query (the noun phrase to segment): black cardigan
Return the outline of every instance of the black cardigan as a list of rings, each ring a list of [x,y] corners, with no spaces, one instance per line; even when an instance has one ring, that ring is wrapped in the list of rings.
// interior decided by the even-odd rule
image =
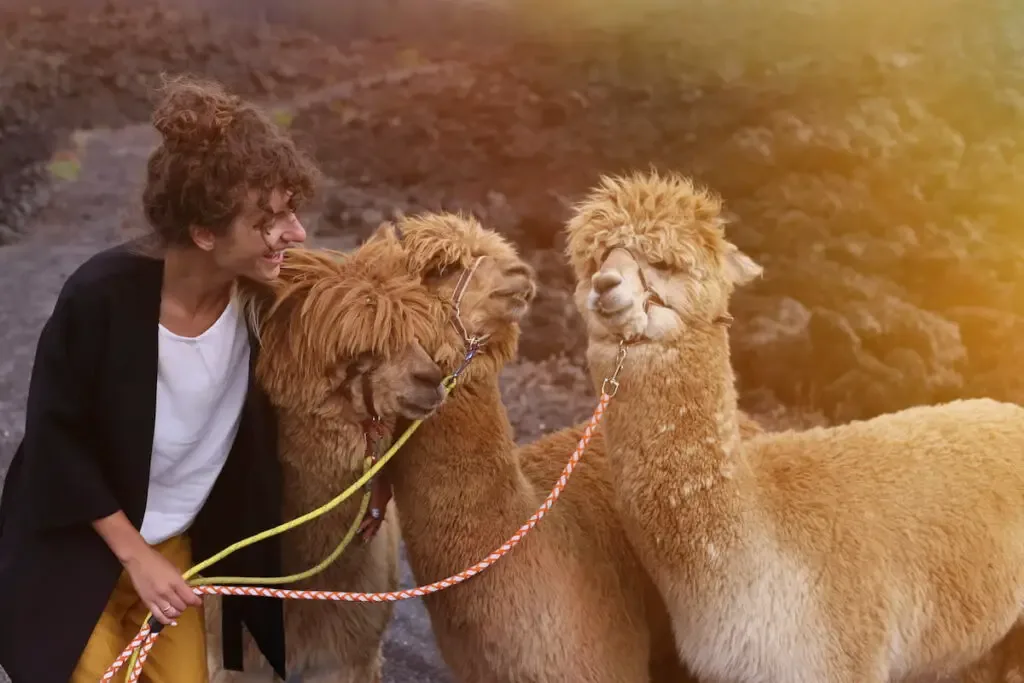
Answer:
[[[39,339],[29,390],[25,435],[10,467],[0,505],[0,663],[15,683],[67,683],[122,570],[118,561],[90,523],[121,509],[138,529],[146,507],[155,412],[155,389],[158,361],[158,327],[164,261],[133,252],[125,244],[94,254],[67,279]],[[251,357],[249,387],[236,440],[210,496],[190,530],[194,565],[241,539],[281,523],[281,480],[277,449],[277,426],[273,408],[253,378],[258,346],[250,335]],[[224,597],[224,659],[226,667],[241,670],[241,627],[243,622],[282,679],[286,678],[282,602],[272,598]],[[280,537],[273,537],[234,553],[203,572],[207,575],[280,576]]]

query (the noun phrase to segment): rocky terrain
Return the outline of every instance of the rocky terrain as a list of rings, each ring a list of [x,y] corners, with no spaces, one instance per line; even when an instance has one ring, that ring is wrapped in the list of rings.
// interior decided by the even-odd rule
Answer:
[[[4,470],[20,432],[35,339],[64,277],[92,251],[142,227],[137,210],[139,173],[154,138],[146,125],[150,89],[164,72],[199,71],[273,107],[280,122],[316,154],[328,180],[304,218],[319,244],[353,246],[383,219],[425,209],[468,210],[512,237],[541,274],[544,286],[524,331],[520,360],[505,372],[504,395],[520,441],[586,418],[595,400],[583,367],[583,333],[569,296],[572,280],[561,253],[561,224],[571,203],[603,173],[658,168],[690,173],[725,197],[734,241],[765,266],[765,279],[735,296],[732,340],[743,405],[773,428],[858,419],[914,404],[978,395],[1024,401],[1024,276],[1019,179],[1024,167],[1024,12],[1003,0],[976,6],[955,0],[887,6],[879,0],[865,0],[859,11],[817,0],[791,0],[769,9],[754,0],[668,5],[651,0],[592,11],[577,3],[516,0],[511,17],[482,6],[427,0],[398,0],[366,6],[306,1],[240,3],[193,0],[172,11],[165,2],[84,2],[22,0],[0,7],[0,246],[0,443],[0,471]],[[403,603],[388,642],[388,681],[446,681],[419,604]]]
[[[765,280],[735,297],[734,357],[748,407],[758,412],[772,405],[844,422],[911,405],[981,394],[1012,400],[1024,399],[1017,363],[1022,318],[1020,205],[1013,200],[1020,165],[1024,86],[1018,60],[1024,37],[1021,12],[980,16],[950,2],[947,11],[927,16],[926,31],[859,46],[820,55],[814,43],[777,65],[739,44],[726,61],[697,63],[691,71],[668,69],[707,56],[695,46],[631,45],[621,37],[598,34],[590,49],[519,42],[465,50],[464,67],[442,79],[414,81],[399,91],[381,87],[303,110],[291,124],[297,135],[315,147],[326,171],[347,184],[330,198],[326,230],[365,230],[388,211],[444,207],[472,210],[513,235],[545,272],[546,291],[527,330],[521,353],[533,361],[563,353],[579,365],[582,337],[566,297],[570,280],[558,250],[565,207],[602,173],[654,167],[689,172],[722,194],[733,217],[733,239],[767,267]]]

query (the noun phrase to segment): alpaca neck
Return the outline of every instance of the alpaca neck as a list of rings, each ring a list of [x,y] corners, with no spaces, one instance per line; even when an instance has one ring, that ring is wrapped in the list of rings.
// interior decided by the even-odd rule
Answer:
[[[298,507],[300,514],[334,497],[353,482],[363,471],[363,459],[365,455],[364,433],[360,425],[345,420],[332,420],[302,412],[281,410],[278,418],[281,462],[286,479],[295,478],[295,485],[288,488],[287,502]]]
[[[437,580],[473,564],[502,543],[527,519],[539,502],[518,465],[508,417],[501,400],[498,380],[496,376],[473,379],[457,386],[438,412],[423,422],[416,432],[390,462],[387,471],[392,482],[402,530],[413,572],[420,582]]]
[[[624,496],[624,504],[634,506],[633,517],[643,526],[650,525],[651,539],[665,532],[658,524],[689,514],[725,523],[739,512],[737,492],[743,472],[737,401],[726,331],[719,328],[693,333],[676,345],[648,344],[629,347],[618,390],[607,413],[605,427],[616,476]],[[615,366],[610,360],[618,349],[597,347],[590,355],[597,382]],[[698,542],[699,537],[691,534],[688,543]],[[704,514],[714,508],[715,515]]]

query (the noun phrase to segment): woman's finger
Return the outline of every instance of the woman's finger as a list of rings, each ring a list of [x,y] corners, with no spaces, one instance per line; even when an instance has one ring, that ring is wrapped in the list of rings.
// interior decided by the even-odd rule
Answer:
[[[189,605],[198,607],[202,605],[202,600],[192,589],[187,583],[182,582],[176,586],[176,588],[178,594],[184,602],[187,607]]]
[[[180,615],[187,607],[185,602],[172,586],[162,591],[158,599],[161,607],[170,607],[171,611],[166,611],[163,613],[176,617]]]
[[[155,618],[161,623],[168,626],[173,620],[171,616],[170,616],[161,608],[167,605],[158,602],[154,602],[147,605]]]

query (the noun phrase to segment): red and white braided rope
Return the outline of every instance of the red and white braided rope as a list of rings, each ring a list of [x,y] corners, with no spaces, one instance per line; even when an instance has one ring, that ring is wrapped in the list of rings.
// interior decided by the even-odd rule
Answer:
[[[611,397],[608,392],[604,392],[574,451],[552,490],[537,511],[503,544],[478,563],[454,575],[427,585],[392,592],[370,593],[327,591],[300,591],[265,587],[204,585],[192,587],[196,595],[216,595],[270,597],[282,599],[321,600],[376,603],[404,600],[428,595],[454,586],[480,573],[498,561],[520,543],[523,539],[551,509],[567,484],[570,476],[578,464],[603,416]],[[159,633],[150,634],[150,627],[146,624],[100,679],[101,683],[111,681],[120,668],[129,660],[134,650],[141,645],[141,650],[134,666],[127,679],[127,683],[137,683],[144,663]]]

